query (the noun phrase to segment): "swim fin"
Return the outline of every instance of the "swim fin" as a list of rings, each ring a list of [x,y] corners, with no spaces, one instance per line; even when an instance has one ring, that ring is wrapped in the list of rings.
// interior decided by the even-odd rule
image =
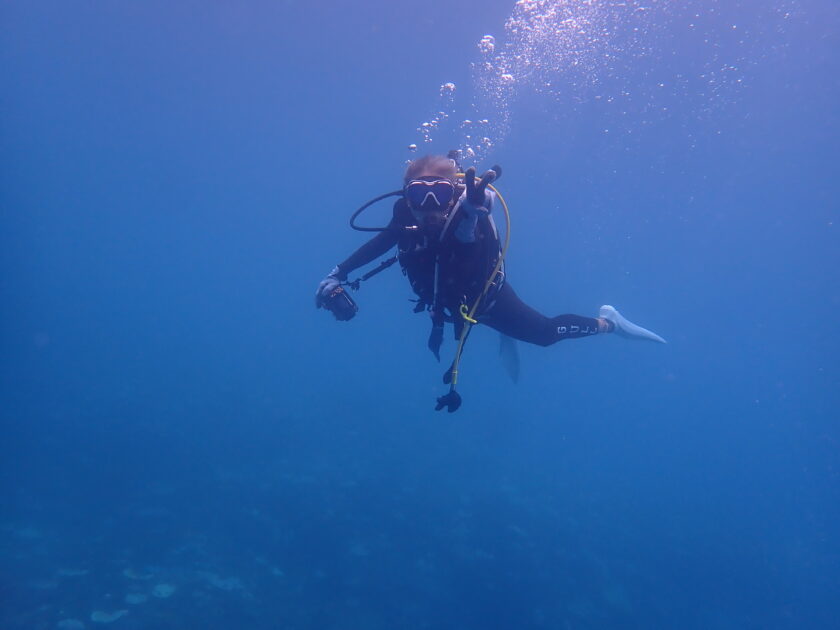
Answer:
[[[504,367],[514,384],[518,383],[520,372],[520,360],[516,340],[512,338],[500,333],[500,340],[499,353]]]
[[[608,320],[614,324],[614,332],[624,337],[632,339],[648,340],[666,344],[666,340],[651,331],[646,329],[631,322],[624,317],[612,306],[605,305],[600,308],[599,316],[604,319]]]

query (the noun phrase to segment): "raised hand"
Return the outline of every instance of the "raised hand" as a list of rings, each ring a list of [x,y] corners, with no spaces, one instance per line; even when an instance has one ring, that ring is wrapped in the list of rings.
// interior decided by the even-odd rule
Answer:
[[[466,199],[469,205],[476,209],[485,207],[486,195],[486,189],[497,177],[497,173],[493,170],[487,170],[476,184],[476,171],[474,167],[470,167],[465,172]]]

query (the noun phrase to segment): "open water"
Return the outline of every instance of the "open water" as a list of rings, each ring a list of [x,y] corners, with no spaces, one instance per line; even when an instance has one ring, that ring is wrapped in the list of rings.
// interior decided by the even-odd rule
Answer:
[[[828,629],[840,627],[840,364],[838,357],[840,6],[835,0],[524,0],[392,2],[11,1],[0,5],[0,623],[4,630],[274,629],[291,630],[492,629]],[[498,335],[478,325],[462,364],[459,412],[434,412],[443,369],[425,348],[428,320],[411,312],[410,289],[396,267],[363,285],[356,319],[340,323],[312,304],[317,281],[366,239],[346,225],[350,213],[367,199],[399,187],[406,159],[456,148],[480,170],[498,162],[512,223],[507,275],[521,296],[541,312],[592,315],[606,302],[668,339],[668,345],[636,343],[608,335],[540,348],[519,344],[521,375],[513,384],[498,356]],[[385,203],[365,216],[372,223],[388,220]]]

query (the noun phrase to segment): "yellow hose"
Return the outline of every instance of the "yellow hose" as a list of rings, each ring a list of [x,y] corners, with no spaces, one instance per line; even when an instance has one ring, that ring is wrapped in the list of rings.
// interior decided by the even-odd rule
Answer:
[[[482,291],[477,298],[467,313],[466,309],[462,309],[461,314],[465,321],[459,341],[452,367],[451,374],[451,389],[457,385],[458,369],[462,352],[470,327],[476,323],[478,323],[475,317],[476,312],[481,302],[488,292],[497,274],[500,270],[502,266],[509,246],[510,238],[510,227],[511,223],[509,210],[504,198],[492,184],[487,185],[498,197],[504,211],[506,223],[505,240],[499,258]]]

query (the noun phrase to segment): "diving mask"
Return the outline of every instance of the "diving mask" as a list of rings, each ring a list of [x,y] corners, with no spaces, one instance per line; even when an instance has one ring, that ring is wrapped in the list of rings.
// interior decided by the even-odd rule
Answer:
[[[409,182],[404,189],[404,196],[414,210],[433,211],[445,210],[451,202],[455,193],[455,187],[449,180],[443,179],[426,180],[421,178]]]

